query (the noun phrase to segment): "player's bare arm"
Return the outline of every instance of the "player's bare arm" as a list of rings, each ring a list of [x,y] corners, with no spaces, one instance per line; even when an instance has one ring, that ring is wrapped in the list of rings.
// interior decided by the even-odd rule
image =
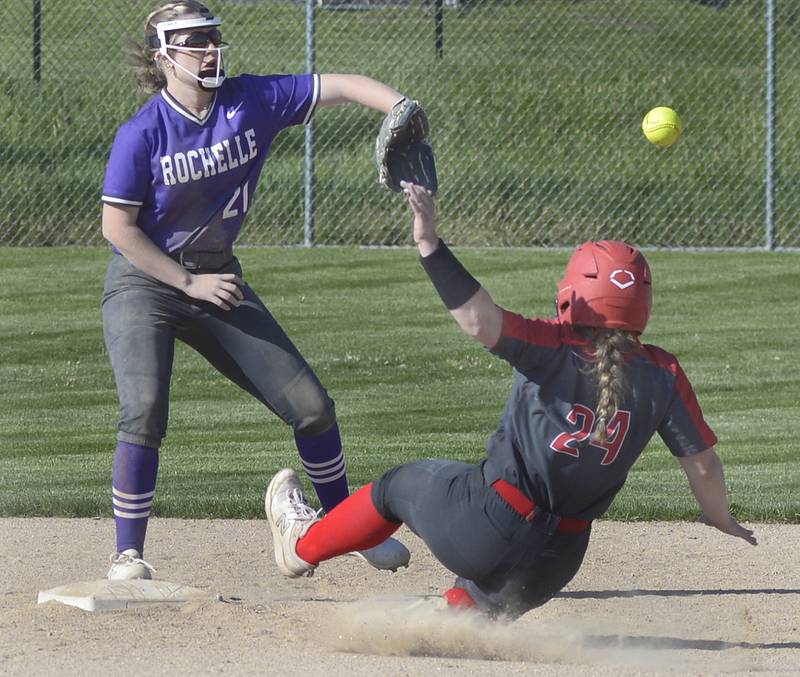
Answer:
[[[502,312],[495,304],[488,292],[482,287],[478,286],[474,294],[455,307],[445,301],[453,317],[466,334],[490,348],[494,346],[500,338],[502,326]],[[404,182],[403,185],[414,215],[413,237],[421,257],[424,259],[433,255],[439,249],[440,241],[436,228],[436,213],[433,198],[427,190],[420,186]]]
[[[716,528],[724,533],[740,538],[753,545],[757,545],[757,540],[752,531],[742,526],[730,515],[722,463],[713,447],[700,453],[678,459],[688,479],[691,488],[703,512],[702,521],[707,524]]]
[[[390,111],[395,104],[405,96],[387,85],[366,76],[351,74],[320,74],[320,92],[317,107],[324,107],[347,103],[356,103],[386,113]]]
[[[103,205],[102,226],[103,236],[113,245],[132,263],[141,270],[161,281],[184,292],[192,298],[212,303],[227,311],[233,306],[238,306],[243,297],[241,288],[243,281],[238,276],[231,274],[208,274],[192,275],[183,267],[164,253],[138,226],[136,222],[140,207],[134,206],[114,205],[106,203]]]

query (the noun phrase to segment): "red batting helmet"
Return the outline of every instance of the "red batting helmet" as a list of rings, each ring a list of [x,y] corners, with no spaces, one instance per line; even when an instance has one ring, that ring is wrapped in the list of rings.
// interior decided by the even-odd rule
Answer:
[[[557,299],[557,313],[561,322],[566,324],[627,330],[642,333],[649,319],[652,305],[651,271],[643,255],[635,248],[621,241],[606,240],[598,242],[588,242],[578,247],[568,262],[564,277],[559,284]]]

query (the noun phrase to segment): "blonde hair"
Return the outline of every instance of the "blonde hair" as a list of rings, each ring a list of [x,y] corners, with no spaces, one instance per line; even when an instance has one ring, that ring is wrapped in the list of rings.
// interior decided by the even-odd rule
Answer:
[[[591,440],[602,444],[606,441],[609,422],[620,406],[628,387],[628,381],[625,366],[629,355],[638,349],[639,344],[636,335],[626,330],[616,329],[591,329],[581,328],[581,332],[591,343],[590,352],[591,366],[590,370],[596,380],[598,391],[598,399],[596,411],[596,423]]]
[[[212,12],[203,4],[197,0],[181,0],[161,5],[150,13],[145,20],[144,29],[145,40],[143,45],[131,40],[126,47],[125,52],[127,62],[131,67],[138,91],[144,94],[154,93],[166,86],[166,77],[160,65],[156,59],[157,48],[150,47],[150,39],[157,35],[155,24],[160,22],[174,20],[186,15],[197,14],[203,17],[212,16]]]

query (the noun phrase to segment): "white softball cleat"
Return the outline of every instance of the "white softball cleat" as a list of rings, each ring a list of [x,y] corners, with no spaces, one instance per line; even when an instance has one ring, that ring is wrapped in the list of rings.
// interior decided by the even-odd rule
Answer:
[[[372,548],[360,551],[348,553],[365,561],[376,569],[381,570],[388,570],[396,572],[398,568],[404,567],[408,567],[410,559],[410,552],[404,545],[395,539],[390,537],[382,543]]]
[[[316,566],[304,561],[296,554],[296,545],[312,525],[319,520],[316,513],[307,503],[302,490],[300,481],[294,470],[284,469],[276,474],[267,487],[265,499],[265,511],[272,531],[275,559],[279,569],[285,575],[292,578],[313,575]]]
[[[106,578],[110,580],[126,580],[141,579],[150,580],[155,572],[154,568],[142,559],[140,553],[134,549],[128,549],[121,552],[114,553],[110,556],[111,566],[107,574]]]

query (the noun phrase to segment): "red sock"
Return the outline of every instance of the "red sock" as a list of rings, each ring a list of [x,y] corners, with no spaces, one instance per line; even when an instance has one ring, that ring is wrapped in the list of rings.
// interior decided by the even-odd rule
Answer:
[[[454,587],[442,594],[447,600],[449,606],[462,609],[476,608],[476,603],[469,593],[464,589]]]
[[[296,552],[306,562],[316,565],[323,561],[349,552],[368,549],[382,543],[402,525],[385,520],[378,512],[373,503],[371,495],[372,484],[370,483],[340,503],[320,521],[313,525],[302,539],[298,541]]]

